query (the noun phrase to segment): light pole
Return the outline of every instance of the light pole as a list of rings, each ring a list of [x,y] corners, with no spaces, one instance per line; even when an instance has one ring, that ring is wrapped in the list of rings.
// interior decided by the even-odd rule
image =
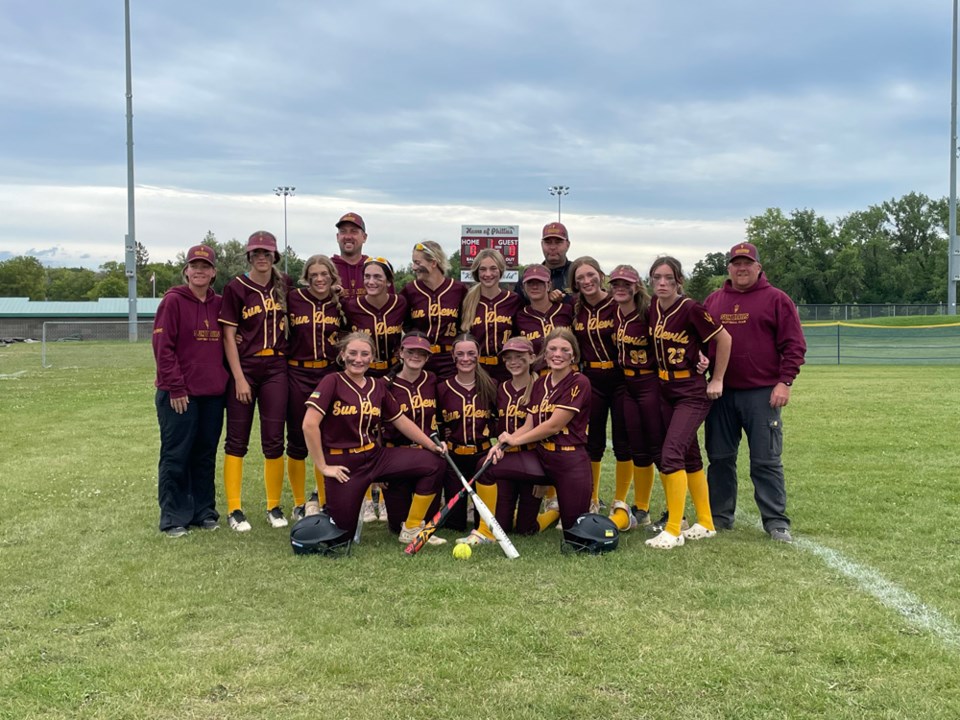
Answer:
[[[548,187],[548,192],[553,196],[557,196],[558,206],[558,222],[561,222],[561,202],[562,196],[569,194],[570,189],[568,186],[558,185]]]
[[[274,189],[275,195],[283,197],[284,227],[284,273],[287,273],[287,249],[288,245],[287,240],[287,198],[290,196],[294,196],[296,188],[291,186],[279,186]]]

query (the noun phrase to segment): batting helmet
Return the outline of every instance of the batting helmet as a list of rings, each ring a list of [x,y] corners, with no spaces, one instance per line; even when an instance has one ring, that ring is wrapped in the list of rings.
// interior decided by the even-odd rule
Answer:
[[[599,554],[615,550],[619,542],[619,531],[615,523],[607,517],[593,513],[585,513],[577,518],[573,525],[569,528],[564,528],[561,550],[567,552]]]
[[[293,526],[290,533],[290,541],[294,553],[299,555],[316,554],[331,556],[342,556],[349,555],[352,538],[339,528],[330,516],[324,513],[304,517]]]

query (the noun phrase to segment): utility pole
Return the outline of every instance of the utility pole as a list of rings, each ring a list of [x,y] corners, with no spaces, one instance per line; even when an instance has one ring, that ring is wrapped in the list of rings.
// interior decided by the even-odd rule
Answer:
[[[137,342],[137,303],[136,248],[134,199],[133,113],[132,106],[132,81],[130,15],[129,0],[124,1],[125,18],[126,99],[127,163],[127,184],[128,230],[125,239],[125,272],[128,282],[128,334],[130,342]]]
[[[287,249],[288,245],[287,238],[287,198],[294,195],[296,187],[284,186],[277,186],[274,190],[275,195],[284,197],[283,198],[284,232],[284,272],[286,275],[288,262],[287,255]]]

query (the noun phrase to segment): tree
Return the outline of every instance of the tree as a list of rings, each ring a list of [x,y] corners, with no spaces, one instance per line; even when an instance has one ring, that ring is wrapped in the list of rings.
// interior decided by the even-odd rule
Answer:
[[[722,286],[727,274],[726,256],[722,253],[710,253],[704,258],[696,263],[688,281],[684,287],[684,293],[701,302],[712,292]]]
[[[91,300],[96,300],[102,297],[111,298],[127,297],[128,293],[128,286],[124,266],[120,263],[113,261],[102,264],[96,276],[96,282],[86,296]]]
[[[26,297],[32,300],[43,301],[46,296],[46,270],[39,260],[30,256],[18,256],[0,263],[0,296],[7,297]]]
[[[138,271],[139,271],[146,267],[149,262],[149,253],[144,245],[137,240],[135,250],[135,265]]]
[[[96,276],[93,271],[85,268],[47,268],[47,284],[46,299],[53,301],[79,301],[86,300],[96,281]]]

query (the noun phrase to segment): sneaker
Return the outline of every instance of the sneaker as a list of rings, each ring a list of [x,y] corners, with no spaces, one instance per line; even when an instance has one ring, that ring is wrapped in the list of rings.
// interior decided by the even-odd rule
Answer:
[[[188,534],[187,528],[182,526],[177,526],[169,528],[162,531],[162,533],[171,538],[177,538],[185,536]]]
[[[401,544],[408,545],[413,541],[424,527],[426,523],[422,523],[412,528],[407,528],[405,524],[402,525],[399,535],[399,541]],[[445,539],[433,534],[427,541],[427,545],[442,545],[448,543]]]
[[[598,500],[591,500],[588,511],[589,513],[596,514],[600,513],[601,509],[600,504]]]
[[[321,513],[321,509],[318,498],[318,492],[313,492],[304,507],[304,516],[313,516]]]
[[[280,506],[275,506],[275,507],[267,511],[266,515],[268,521],[273,528],[282,528],[288,526],[288,522]]]
[[[695,540],[714,538],[717,534],[716,530],[710,530],[699,523],[696,523],[689,528],[682,531],[682,536],[687,540]]]
[[[228,526],[233,530],[237,532],[248,532],[251,530],[251,526],[242,510],[239,509],[232,512],[228,517]]]
[[[650,526],[651,522],[648,510],[643,510],[635,505],[631,507],[631,512],[635,518],[638,526],[645,527]]]
[[[664,531],[667,523],[669,514],[668,511],[664,511],[660,518],[656,521],[647,525],[647,530],[653,534],[658,534]],[[686,530],[690,527],[685,516],[682,517],[681,524],[681,531]]]
[[[550,512],[552,511],[559,512],[559,504],[557,496],[553,496],[545,500],[543,506],[542,513]]]
[[[377,510],[378,518],[379,522],[388,522],[388,515],[387,511],[383,497],[381,492],[381,496],[379,501]]]
[[[295,523],[302,519],[305,515],[305,504],[303,504],[294,506],[292,513],[292,518]]]
[[[371,500],[364,500],[361,505],[362,523],[368,523],[375,522],[377,519],[374,502]]]
[[[624,501],[614,501],[612,507],[609,518],[616,523],[614,516],[618,510],[622,510],[626,514],[629,519],[627,528],[626,528],[620,532],[624,532],[632,530],[637,527],[638,521]]]
[[[219,529],[219,522],[216,520],[211,518],[207,518],[200,523],[199,527],[204,530],[210,531],[214,531]]]
[[[665,530],[655,537],[650,539],[646,540],[645,544],[651,548],[658,549],[669,550],[678,547],[684,546],[684,535],[674,536]]]
[[[464,544],[472,546],[491,544],[495,543],[495,540],[488,538],[480,533],[478,530],[472,530],[470,534],[462,538],[458,538],[456,541],[457,544]]]
[[[786,543],[793,543],[793,538],[788,528],[774,528],[769,531],[770,538],[775,541]]]

